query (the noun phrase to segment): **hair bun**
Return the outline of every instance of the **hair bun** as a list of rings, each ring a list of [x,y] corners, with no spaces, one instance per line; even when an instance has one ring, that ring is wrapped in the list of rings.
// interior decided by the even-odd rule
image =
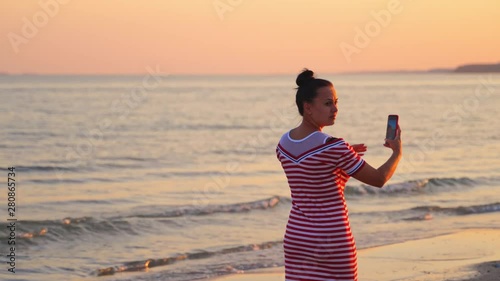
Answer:
[[[313,71],[306,68],[298,75],[298,76],[296,80],[296,84],[300,87],[304,86],[312,80],[314,80],[315,79]]]

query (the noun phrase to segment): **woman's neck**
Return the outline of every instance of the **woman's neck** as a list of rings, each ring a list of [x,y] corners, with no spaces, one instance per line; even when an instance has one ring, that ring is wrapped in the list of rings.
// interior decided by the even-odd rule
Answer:
[[[317,126],[312,120],[308,120],[304,118],[299,126],[294,129],[293,128],[290,132],[290,136],[294,139],[302,139],[313,133],[317,131],[321,132],[323,127]]]
[[[314,121],[307,118],[303,118],[302,122],[299,126],[298,129],[299,127],[301,131],[309,132],[311,133],[315,131],[319,131],[321,132],[323,128],[323,126],[321,126],[317,125]]]

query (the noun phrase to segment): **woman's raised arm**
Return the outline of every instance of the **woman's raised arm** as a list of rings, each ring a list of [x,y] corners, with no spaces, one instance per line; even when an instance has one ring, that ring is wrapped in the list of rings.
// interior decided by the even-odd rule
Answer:
[[[386,139],[384,146],[391,148],[393,152],[389,159],[382,165],[376,169],[367,163],[358,171],[353,175],[354,178],[366,184],[378,187],[382,187],[393,175],[401,158],[402,154],[401,129],[398,126],[395,139],[393,140]]]

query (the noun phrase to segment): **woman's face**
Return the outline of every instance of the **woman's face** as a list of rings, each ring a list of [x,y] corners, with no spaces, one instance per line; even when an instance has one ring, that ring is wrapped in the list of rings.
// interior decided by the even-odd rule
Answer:
[[[317,96],[313,99],[312,103],[305,103],[306,112],[315,124],[321,127],[333,125],[338,111],[337,104],[338,100],[336,92],[333,86],[326,86],[318,89],[317,92]]]

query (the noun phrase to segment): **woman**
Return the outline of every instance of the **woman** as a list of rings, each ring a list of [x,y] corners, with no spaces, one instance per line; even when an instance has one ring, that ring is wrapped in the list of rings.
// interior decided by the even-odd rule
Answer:
[[[344,195],[344,187],[350,176],[370,185],[381,187],[391,178],[401,157],[402,149],[400,137],[401,131],[398,126],[395,140],[386,139],[384,146],[391,148],[393,152],[389,159],[376,170],[360,157],[367,147],[363,144],[351,146],[341,138],[334,138],[322,132],[323,127],[333,125],[338,112],[337,101],[337,94],[331,82],[323,79],[315,79],[313,71],[306,69],[295,79],[298,86],[296,101],[299,112],[303,117],[301,124],[283,135],[280,140],[276,150],[277,156],[280,161],[288,180],[291,191],[292,205],[284,239],[285,267],[286,280],[304,281],[315,280],[329,281],[336,280],[357,280],[357,259],[355,242],[351,232]]]

